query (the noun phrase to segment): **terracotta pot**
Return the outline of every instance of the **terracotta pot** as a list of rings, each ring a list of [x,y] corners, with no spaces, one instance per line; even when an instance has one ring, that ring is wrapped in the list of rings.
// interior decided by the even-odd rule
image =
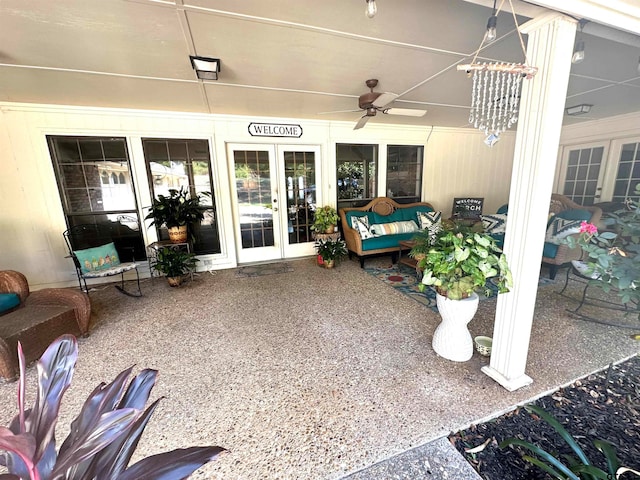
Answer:
[[[187,243],[187,228],[186,224],[181,226],[168,228],[169,238],[172,243]]]
[[[171,287],[177,287],[181,285],[183,277],[181,276],[177,276],[179,277],[166,277],[168,282]]]

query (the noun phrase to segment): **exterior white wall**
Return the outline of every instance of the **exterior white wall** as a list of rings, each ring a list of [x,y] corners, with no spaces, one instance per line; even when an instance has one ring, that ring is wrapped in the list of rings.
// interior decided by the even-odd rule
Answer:
[[[370,122],[364,129],[353,131],[353,122],[336,122],[141,111],[2,103],[0,107],[0,206],[0,225],[4,234],[0,237],[0,269],[16,269],[26,275],[33,289],[51,286],[70,286],[76,283],[76,276],[62,236],[66,224],[45,135],[123,136],[127,140],[141,219],[151,202],[140,138],[144,137],[204,139],[210,140],[222,254],[207,256],[214,268],[230,268],[236,265],[226,145],[232,143],[319,145],[321,154],[319,195],[323,204],[336,204],[335,153],[337,143],[367,143],[380,145],[379,171],[386,172],[386,145],[421,145],[425,147],[423,198],[448,215],[454,196],[476,196],[485,198],[485,212],[492,212],[508,200],[513,148],[513,133],[506,133],[492,149],[483,144],[484,134],[466,129],[453,129],[383,125]],[[251,137],[248,132],[249,122],[300,124],[304,130],[301,138]],[[146,244],[155,240],[155,230],[143,228]],[[381,180],[378,195],[384,195],[385,182]]]

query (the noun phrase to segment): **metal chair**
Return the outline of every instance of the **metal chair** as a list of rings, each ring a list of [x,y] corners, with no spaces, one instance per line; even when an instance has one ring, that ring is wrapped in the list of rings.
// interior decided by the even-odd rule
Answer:
[[[119,291],[129,296],[138,297],[142,296],[138,269],[138,265],[134,260],[134,249],[123,245],[118,240],[113,238],[110,226],[103,224],[82,224],[71,227],[63,233],[70,255],[74,262],[80,289],[88,293],[87,279],[103,278],[110,276],[121,275],[120,285],[115,286]],[[137,290],[128,291],[125,287],[124,273],[135,269]],[[131,259],[131,261],[122,263],[119,259]]]

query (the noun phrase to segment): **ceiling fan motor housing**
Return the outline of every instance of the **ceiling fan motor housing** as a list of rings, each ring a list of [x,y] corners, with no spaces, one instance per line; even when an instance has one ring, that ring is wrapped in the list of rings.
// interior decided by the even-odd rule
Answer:
[[[383,93],[380,92],[369,92],[364,94],[359,97],[359,108],[365,110],[363,109],[375,108],[371,106],[375,100]]]

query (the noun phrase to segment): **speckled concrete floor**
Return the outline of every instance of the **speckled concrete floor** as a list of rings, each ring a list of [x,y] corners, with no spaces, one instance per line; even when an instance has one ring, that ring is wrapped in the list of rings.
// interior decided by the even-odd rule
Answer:
[[[192,478],[223,479],[337,479],[476,422],[497,415],[572,380],[640,352],[640,344],[630,339],[628,330],[572,320],[564,310],[573,303],[555,294],[561,284],[540,287],[527,372],[534,380],[533,385],[510,393],[479,371],[488,360],[475,354],[470,362],[456,363],[440,359],[431,348],[431,337],[440,319],[437,314],[400,294],[361,270],[357,262],[345,262],[334,270],[319,269],[311,258],[291,262],[294,272],[249,278],[239,278],[234,270],[202,274],[181,289],[172,289],[162,280],[144,281],[144,298],[129,298],[108,287],[92,294],[95,323],[90,336],[79,340],[80,356],[72,387],[65,396],[57,438],[62,438],[87,394],[100,382],[110,380],[129,365],[159,369],[160,375],[151,398],[164,397],[138,448],[138,457],[174,448],[207,444],[222,445],[231,452],[197,472]],[[484,301],[470,327],[472,334],[491,335],[495,300]],[[16,384],[0,384],[0,422],[5,425],[15,413]],[[35,370],[29,367],[28,400],[33,399]]]

